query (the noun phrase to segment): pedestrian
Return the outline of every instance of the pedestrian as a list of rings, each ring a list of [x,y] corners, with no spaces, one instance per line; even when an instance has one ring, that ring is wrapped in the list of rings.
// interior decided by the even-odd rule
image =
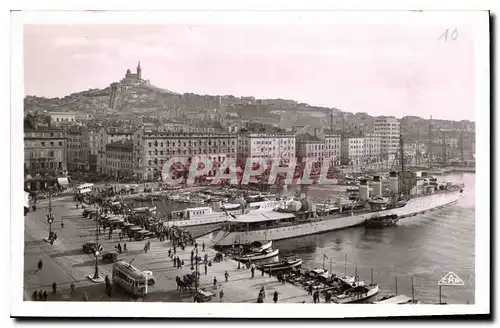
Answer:
[[[127,246],[125,242],[123,248],[124,252],[128,251],[127,250]]]
[[[205,275],[207,275],[207,271],[208,267],[207,269],[207,264],[205,263],[204,265]]]
[[[229,274],[227,271],[227,269],[224,274],[225,278],[225,281],[228,282]]]
[[[174,267],[178,266],[177,265],[177,257],[174,257],[173,260]]]
[[[319,292],[317,291],[315,291],[313,295],[313,299],[314,303],[318,303],[319,301]]]
[[[205,251],[205,243],[203,243],[202,246],[202,251]]]
[[[42,296],[43,301],[47,301],[48,299],[48,295],[46,291],[47,290],[44,290]]]
[[[263,265],[261,269],[262,275],[263,277],[265,273],[265,271],[264,266]]]
[[[313,287],[312,285],[309,285],[308,290],[308,295],[312,295]]]
[[[37,300],[42,301],[43,301],[43,296],[44,298],[43,292],[44,291],[40,290],[38,291]]]
[[[75,283],[71,283],[70,288],[71,295],[75,294],[76,290],[76,288],[74,284]]]
[[[38,270],[40,270],[41,271],[43,267],[43,261],[41,260],[39,260],[38,265]]]
[[[224,292],[222,288],[221,289],[219,293],[219,297],[221,303],[223,300]]]
[[[194,252],[192,249],[191,254],[191,260],[193,260],[194,256]]]
[[[255,271],[254,267],[251,267],[251,278],[254,278]]]
[[[273,299],[274,303],[277,303],[278,301],[278,293],[275,289],[275,291],[273,295]]]
[[[53,282],[52,287],[53,293],[56,293],[57,291],[57,286],[56,282]]]
[[[35,290],[32,295],[32,300],[34,301],[38,301],[38,292],[39,291]]]
[[[172,253],[170,248],[168,251],[168,256],[171,257],[171,253]]]
[[[263,299],[264,299],[266,295],[265,294],[265,290],[264,286],[262,286],[260,292],[261,294],[262,292]]]
[[[218,278],[214,277],[213,284],[214,288],[216,288],[217,284],[217,279]]]

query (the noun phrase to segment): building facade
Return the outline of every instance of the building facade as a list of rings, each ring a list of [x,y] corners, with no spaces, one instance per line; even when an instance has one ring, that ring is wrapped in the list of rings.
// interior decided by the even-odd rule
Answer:
[[[48,173],[61,173],[66,171],[66,140],[65,131],[54,127],[44,126],[39,126],[34,122],[29,120],[25,120],[24,125],[24,165],[25,173],[32,175]]]
[[[342,138],[341,147],[341,159],[342,165],[359,165],[364,167],[373,164],[381,162],[381,140],[379,136],[375,134],[362,134],[360,135],[348,135]]]
[[[288,133],[273,132],[253,133],[249,132],[247,133],[242,133],[238,135],[238,152],[237,156],[239,161],[246,162],[246,159],[250,157],[254,158],[281,159],[286,163],[292,158],[296,158],[296,139],[294,134]]]
[[[324,137],[325,147],[325,156],[330,162],[330,164],[335,165],[341,165],[341,136],[337,134],[325,133]]]
[[[215,167],[220,166],[226,159],[230,158],[235,159],[237,150],[237,138],[235,135],[223,133],[192,133],[160,131],[147,130],[141,127],[133,134],[134,170],[135,175],[141,179],[152,180],[158,180],[162,175],[162,168],[172,157],[184,159],[188,162],[207,156],[209,160],[213,161]],[[213,175],[217,172],[215,168],[208,174]]]
[[[306,158],[310,161],[318,163],[323,163],[325,156],[325,145],[324,141],[310,134],[301,134],[296,137],[296,155],[299,160]]]
[[[383,159],[391,160],[396,157],[400,147],[400,135],[401,131],[400,127],[400,123],[398,119],[393,117],[385,117],[381,118],[376,118],[375,122],[374,129],[375,134],[379,136],[381,141],[381,152]]]
[[[52,125],[73,124],[76,122],[77,118],[77,113],[71,112],[51,112],[49,113],[48,114],[49,118]]]
[[[341,165],[360,165],[363,163],[364,145],[365,138],[362,136],[346,136],[342,138],[341,145]]]
[[[66,136],[67,141],[66,144],[66,148],[67,168],[69,172],[84,171],[86,165],[84,161],[82,149],[82,127],[74,125],[75,126],[71,126],[67,129]]]
[[[363,164],[369,164],[376,163],[381,161],[381,138],[376,134],[365,134],[364,139],[364,145]]]
[[[97,135],[97,154],[96,167],[98,173],[105,173],[106,161],[106,145],[112,143],[116,141],[125,140],[132,140],[133,132],[110,127],[108,128],[102,127],[99,131]]]
[[[98,137],[99,129],[94,127],[86,127],[82,129],[81,141],[82,143],[81,148],[83,161],[85,164],[85,170],[92,172],[97,172],[97,167],[98,145]]]
[[[132,140],[125,140],[123,139],[118,141],[113,142],[106,145],[106,161],[105,172],[107,176],[117,178],[130,178],[134,175],[133,168],[133,144]]]

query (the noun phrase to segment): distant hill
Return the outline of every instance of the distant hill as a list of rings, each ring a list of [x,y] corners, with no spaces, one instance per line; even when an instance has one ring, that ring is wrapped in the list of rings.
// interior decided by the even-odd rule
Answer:
[[[118,82],[115,110],[123,112],[172,111],[179,115],[189,116],[189,113],[200,112],[234,115],[244,120],[260,119],[269,120],[281,126],[305,125],[313,127],[329,127],[333,126],[334,130],[348,130],[357,129],[363,131],[373,131],[376,117],[363,113],[351,113],[335,108],[320,107],[285,99],[256,99],[252,97],[237,97],[230,95],[202,95],[191,93],[181,94],[152,85],[149,81],[122,81]],[[112,86],[101,89],[91,89],[71,94],[62,98],[51,98],[28,96],[24,98],[25,112],[34,111],[49,111],[104,112],[109,108]],[[428,134],[430,123],[433,130],[459,130],[473,134],[475,130],[475,123],[468,121],[431,120],[414,116],[406,116],[401,119],[401,127],[403,134],[410,136],[422,136]]]

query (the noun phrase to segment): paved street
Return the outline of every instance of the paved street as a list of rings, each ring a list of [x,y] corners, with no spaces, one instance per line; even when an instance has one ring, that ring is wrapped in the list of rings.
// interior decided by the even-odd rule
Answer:
[[[52,226],[59,236],[53,246],[43,240],[48,234],[48,224],[45,220],[46,208],[41,203],[38,211],[29,213],[25,220],[24,284],[25,300],[30,300],[34,290],[46,290],[51,301],[64,300],[82,300],[83,294],[87,295],[89,301],[134,301],[134,299],[114,285],[111,299],[105,293],[105,283],[92,283],[86,276],[94,273],[95,259],[92,254],[83,254],[82,247],[83,243],[95,240],[95,221],[81,217],[81,209],[77,209],[69,197],[52,202],[55,221]],[[214,263],[208,270],[208,274],[204,275],[203,265],[199,266],[201,274],[200,287],[213,291],[213,278],[217,276],[218,284],[217,288],[224,290],[223,302],[256,302],[259,290],[264,285],[266,292],[265,302],[272,302],[272,293],[278,289],[280,302],[313,302],[304,289],[289,284],[285,285],[278,283],[276,277],[261,276],[261,272],[256,269],[255,278],[251,278],[250,270],[238,269],[235,261],[227,259],[220,263]],[[133,261],[133,265],[139,269],[152,271],[157,280],[156,284],[148,286],[148,295],[142,301],[187,302],[193,302],[191,293],[182,293],[176,290],[175,277],[190,273],[190,252],[194,248],[190,246],[183,252],[178,250],[177,255],[184,259],[186,265],[179,269],[174,268],[172,260],[168,256],[168,251],[171,246],[169,241],[161,242],[151,238],[151,251],[143,253],[144,241],[130,241],[125,239],[121,243],[127,243],[128,252],[120,254],[119,259]],[[116,231],[110,240],[107,231],[99,236],[105,251],[113,251],[115,245],[120,242]],[[107,275],[111,278],[112,264],[99,261],[99,271],[102,277]],[[76,291],[75,295],[70,295],[70,283],[75,283]],[[37,270],[37,263],[41,258],[44,264],[41,271]],[[207,247],[207,251],[211,260],[216,252]],[[226,269],[230,275],[228,283],[223,280]],[[57,293],[52,293],[52,282],[57,283]],[[61,219],[65,222],[65,227],[61,228]],[[211,302],[220,302],[216,296]],[[203,258],[204,252],[198,253]]]

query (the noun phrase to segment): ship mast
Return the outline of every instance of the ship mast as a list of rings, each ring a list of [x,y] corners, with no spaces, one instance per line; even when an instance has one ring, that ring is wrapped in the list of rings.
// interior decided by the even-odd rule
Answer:
[[[429,159],[428,160],[428,165],[430,169],[432,166],[432,116],[430,116],[429,129],[429,148],[428,155]]]
[[[400,134],[400,152],[401,170],[401,191],[402,189],[405,195],[406,195],[405,184],[405,179],[404,160],[404,151],[403,136],[404,135]]]

